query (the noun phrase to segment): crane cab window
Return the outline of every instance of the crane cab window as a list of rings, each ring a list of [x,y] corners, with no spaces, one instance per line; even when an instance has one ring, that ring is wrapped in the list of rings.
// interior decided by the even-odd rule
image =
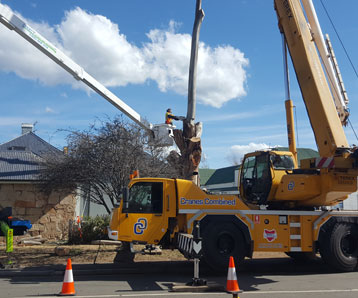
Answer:
[[[128,201],[124,203],[123,212],[128,213],[162,213],[163,207],[163,182],[139,182],[131,186],[129,192]]]
[[[244,163],[243,166],[242,176],[241,176],[243,180],[246,179],[252,179],[253,177],[254,170],[255,164],[255,156],[246,158]]]
[[[294,163],[292,157],[288,155],[271,155],[270,158],[272,164],[274,169],[277,170],[293,170],[294,168]]]
[[[244,160],[242,172],[241,176],[242,194],[245,199],[251,202],[262,204],[266,203],[270,189],[271,189],[272,181],[269,163],[269,155],[266,151],[261,154],[256,156],[249,157]]]

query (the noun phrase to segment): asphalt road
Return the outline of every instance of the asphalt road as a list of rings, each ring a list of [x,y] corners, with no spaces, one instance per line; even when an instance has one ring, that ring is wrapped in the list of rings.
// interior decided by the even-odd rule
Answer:
[[[320,260],[304,264],[296,262],[288,258],[279,259],[257,259],[246,262],[245,266],[238,268],[237,274],[239,286],[244,292],[239,294],[240,298],[277,297],[301,298],[318,297],[331,298],[336,297],[345,298],[358,297],[358,272],[346,273],[335,272],[326,267]],[[77,297],[97,297],[101,298],[120,297],[218,297],[232,297],[225,292],[206,293],[194,292],[170,292],[169,290],[172,284],[189,282],[193,274],[193,264],[188,262],[167,263],[161,262],[148,262],[137,266],[138,271],[118,272],[114,274],[108,274],[108,270],[102,273],[76,276],[76,266],[73,267],[73,272]],[[63,276],[58,275],[48,276],[38,276],[31,274],[27,276],[1,277],[0,282],[0,297],[53,297],[61,291]],[[219,275],[208,272],[205,268],[201,268],[201,276],[211,283],[226,284],[226,274]]]

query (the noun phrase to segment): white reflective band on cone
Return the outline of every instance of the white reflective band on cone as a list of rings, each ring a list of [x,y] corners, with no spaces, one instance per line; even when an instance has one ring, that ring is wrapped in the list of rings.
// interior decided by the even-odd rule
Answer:
[[[64,282],[69,282],[67,283],[71,282],[74,282],[73,277],[72,270],[66,270],[65,273],[64,278]]]
[[[227,279],[230,280],[237,280],[236,272],[235,268],[229,268],[228,272],[228,276]]]

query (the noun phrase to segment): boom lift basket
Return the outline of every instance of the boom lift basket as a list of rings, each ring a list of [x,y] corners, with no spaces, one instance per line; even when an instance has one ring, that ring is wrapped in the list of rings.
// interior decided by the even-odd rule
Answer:
[[[152,129],[154,136],[151,136],[150,140],[149,141],[151,145],[156,145],[161,147],[172,146],[174,145],[174,137],[173,130],[177,127],[173,125],[163,124],[155,124]]]

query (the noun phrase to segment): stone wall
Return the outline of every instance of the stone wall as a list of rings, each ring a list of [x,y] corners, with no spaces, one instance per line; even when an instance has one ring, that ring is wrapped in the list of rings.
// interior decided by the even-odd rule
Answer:
[[[0,184],[0,208],[7,207],[12,207],[13,215],[14,217],[18,217],[26,220],[30,220],[33,226],[29,233],[32,236],[40,235],[45,238],[53,240],[65,240],[68,236],[68,228],[69,220],[73,220],[75,217],[75,213],[76,199],[75,195],[68,193],[59,193],[55,192],[48,196],[40,192],[35,184],[20,184]]]

